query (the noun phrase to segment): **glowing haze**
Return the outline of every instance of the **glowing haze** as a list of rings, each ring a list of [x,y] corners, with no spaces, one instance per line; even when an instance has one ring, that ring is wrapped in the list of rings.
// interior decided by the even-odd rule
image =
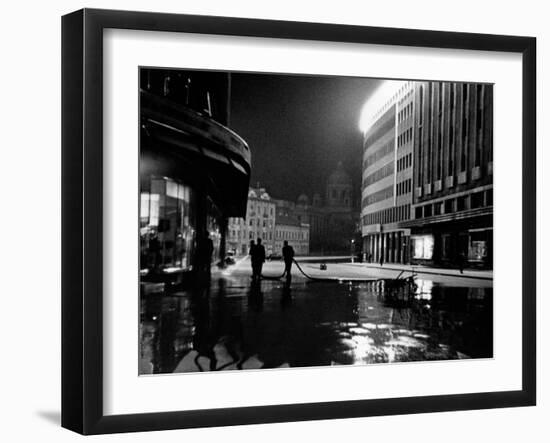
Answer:
[[[359,125],[362,132],[366,133],[375,120],[374,117],[377,113],[391,97],[399,91],[408,81],[387,80],[383,80],[379,86],[367,99],[363,107],[360,118]]]

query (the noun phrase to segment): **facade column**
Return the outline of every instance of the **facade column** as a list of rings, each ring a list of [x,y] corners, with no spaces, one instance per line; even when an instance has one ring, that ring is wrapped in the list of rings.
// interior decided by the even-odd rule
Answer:
[[[395,244],[396,246],[395,237],[395,232],[392,232],[390,235],[390,241],[391,245],[390,252],[390,262],[395,263],[395,259],[396,255],[395,252]]]
[[[385,256],[384,261],[385,263],[389,262],[390,254],[390,233],[386,233],[385,235],[384,242],[384,254]]]
[[[388,233],[387,242],[388,247],[386,248],[388,249],[387,256],[387,262],[390,263],[394,260],[392,260],[393,244],[393,233],[389,232],[391,233]]]
[[[398,255],[396,261],[399,263],[403,263],[403,242],[402,233],[400,230],[397,234],[397,244],[396,251]]]

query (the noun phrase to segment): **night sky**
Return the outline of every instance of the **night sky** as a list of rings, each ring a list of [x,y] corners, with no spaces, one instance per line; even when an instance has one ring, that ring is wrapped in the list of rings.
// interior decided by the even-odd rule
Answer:
[[[311,199],[313,192],[319,192],[324,198],[325,184],[328,177],[340,160],[353,180],[357,197],[360,189],[362,154],[362,135],[359,129],[359,120],[363,105],[368,97],[379,84],[379,80],[349,77],[333,77],[232,73],[230,127],[248,142],[252,155],[252,168],[251,185],[255,186],[259,182],[273,197],[294,200],[303,192]]]

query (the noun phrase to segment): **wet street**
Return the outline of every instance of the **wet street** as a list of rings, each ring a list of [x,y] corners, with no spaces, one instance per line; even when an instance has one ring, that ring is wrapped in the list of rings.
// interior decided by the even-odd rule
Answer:
[[[225,271],[214,273],[209,287],[199,290],[147,295],[141,298],[140,347],[140,374],[222,370],[382,363],[467,358],[491,358],[493,351],[493,288],[484,281],[457,278],[442,282],[419,275],[415,286],[403,285],[395,288],[381,281],[310,281],[295,273],[290,287],[277,280],[264,280],[259,284],[252,284],[246,263]]]

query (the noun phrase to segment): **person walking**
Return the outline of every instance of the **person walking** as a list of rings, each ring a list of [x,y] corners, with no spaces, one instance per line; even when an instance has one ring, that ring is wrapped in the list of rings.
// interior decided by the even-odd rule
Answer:
[[[295,253],[293,247],[288,244],[288,241],[284,240],[282,251],[283,259],[285,264],[285,268],[284,272],[286,276],[287,285],[291,283],[291,269],[294,258]]]
[[[463,274],[464,269],[466,260],[465,254],[462,252],[461,251],[458,255],[458,265],[460,273]]]
[[[258,238],[256,244],[252,250],[251,258],[252,262],[253,274],[253,280],[259,281],[261,278],[263,264],[265,261],[265,249],[262,243],[261,238]]]

